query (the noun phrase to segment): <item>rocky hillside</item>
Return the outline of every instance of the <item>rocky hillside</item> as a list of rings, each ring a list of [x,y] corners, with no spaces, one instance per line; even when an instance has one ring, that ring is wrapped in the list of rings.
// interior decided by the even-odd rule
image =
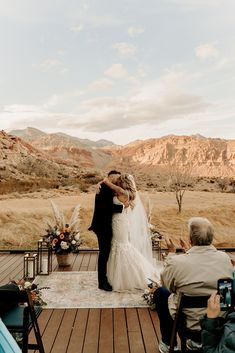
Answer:
[[[90,178],[92,179],[93,175],[89,174],[87,170],[83,168],[77,163],[75,163],[71,160],[67,160],[57,159],[57,160],[44,151],[36,148],[27,142],[20,138],[1,131],[0,134],[0,194],[15,191],[33,191],[42,188],[57,188],[61,186],[72,185],[84,186],[84,181]]]
[[[154,168],[156,170],[162,170],[169,165],[169,163],[176,165],[179,167],[188,166],[192,166],[192,170],[194,175],[206,177],[234,177],[235,173],[235,140],[230,140],[207,138],[200,136],[177,136],[171,135],[160,138],[137,141],[121,147],[117,147],[110,149],[114,157],[114,163],[120,162],[124,165],[133,164],[141,166],[141,169],[148,167]]]

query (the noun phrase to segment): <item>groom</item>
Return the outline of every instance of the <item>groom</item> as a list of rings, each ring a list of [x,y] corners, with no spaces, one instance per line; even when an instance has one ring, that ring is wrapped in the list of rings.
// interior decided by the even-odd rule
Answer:
[[[92,222],[88,230],[94,231],[97,235],[99,247],[98,268],[98,288],[108,291],[112,291],[112,286],[108,282],[106,273],[107,271],[107,263],[111,247],[112,233],[112,217],[113,213],[122,213],[124,205],[117,205],[113,204],[114,191],[108,187],[105,183],[101,183],[100,189],[98,193],[96,193],[95,200],[94,212]],[[113,184],[118,179],[121,173],[115,170],[113,170],[108,173],[108,178]]]

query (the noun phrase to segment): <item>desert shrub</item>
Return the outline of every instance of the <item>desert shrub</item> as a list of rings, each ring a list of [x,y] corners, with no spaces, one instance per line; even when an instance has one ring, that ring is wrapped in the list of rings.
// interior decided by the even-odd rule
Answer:
[[[229,193],[235,193],[235,187],[234,187],[227,192]]]
[[[8,194],[11,193],[16,192],[20,193],[29,192],[34,192],[39,190],[42,188],[49,189],[53,188],[57,188],[60,186],[59,185],[58,181],[49,179],[45,179],[25,180],[19,180],[11,179],[7,181],[0,182],[0,195]]]
[[[92,178],[96,178],[97,177],[97,173],[93,172],[89,172],[85,174],[84,173],[84,178],[88,179]]]
[[[91,185],[97,184],[98,182],[102,180],[102,176],[98,173],[87,173],[82,176],[82,180],[88,184]]]
[[[84,181],[80,181],[79,184],[79,188],[82,192],[87,193],[89,190],[89,185]]]
[[[151,182],[147,182],[146,186],[149,187],[154,188],[152,187],[156,187],[158,186],[153,184],[155,183]]]

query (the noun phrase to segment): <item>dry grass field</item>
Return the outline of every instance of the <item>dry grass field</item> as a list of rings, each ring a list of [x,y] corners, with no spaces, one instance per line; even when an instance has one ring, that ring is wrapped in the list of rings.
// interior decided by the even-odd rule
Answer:
[[[36,243],[46,232],[46,220],[53,221],[53,212],[49,201],[53,200],[65,216],[65,220],[68,222],[72,213],[73,208],[79,203],[81,206],[80,219],[81,237],[83,241],[82,247],[97,247],[97,243],[95,235],[87,230],[89,226],[92,217],[94,198],[94,191],[85,194],[75,190],[47,190],[43,191],[22,195],[16,194],[18,193],[1,196],[0,201],[0,249],[16,249],[20,248],[25,249],[36,248]],[[203,216],[208,218],[213,224],[215,228],[215,246],[235,246],[235,194],[229,193],[187,191],[184,196],[183,203],[183,210],[180,215],[177,211],[177,206],[174,192],[161,192],[145,191],[140,193],[144,204],[147,210],[150,203],[151,207],[151,222],[162,235],[172,237],[178,246],[180,235],[187,239],[187,220],[193,216]]]

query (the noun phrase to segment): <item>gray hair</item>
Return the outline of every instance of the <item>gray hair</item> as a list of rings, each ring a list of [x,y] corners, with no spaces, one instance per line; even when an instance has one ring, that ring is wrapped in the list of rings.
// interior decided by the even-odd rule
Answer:
[[[188,222],[189,232],[191,243],[192,245],[201,246],[205,245],[209,245],[212,243],[214,235],[214,230],[212,225],[207,218],[199,217],[191,217]]]

